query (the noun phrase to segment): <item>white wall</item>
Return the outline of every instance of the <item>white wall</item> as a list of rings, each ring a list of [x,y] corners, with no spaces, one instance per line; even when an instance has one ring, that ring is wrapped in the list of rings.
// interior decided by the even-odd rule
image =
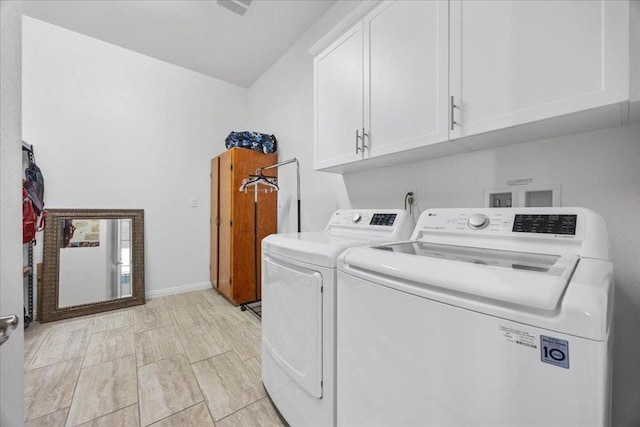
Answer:
[[[403,207],[403,195],[408,191],[415,191],[420,211],[432,207],[466,207],[483,206],[483,190],[506,186],[506,179],[533,178],[535,184],[562,184],[562,205],[589,207],[600,213],[607,221],[615,264],[616,295],[613,415],[615,426],[638,426],[640,421],[640,335],[637,331],[640,319],[640,167],[640,125],[622,127],[448,157],[340,176],[312,171],[313,120],[312,116],[313,76],[312,57],[305,51],[356,6],[358,2],[338,2],[317,24],[249,89],[249,109],[253,126],[275,134],[279,139],[281,157],[297,156],[303,162],[302,189],[303,229],[322,229],[334,208]],[[281,185],[286,188],[294,188],[282,178]],[[280,231],[289,230],[288,225],[280,223]]]
[[[176,287],[207,286],[209,282],[209,239],[210,159],[225,150],[224,139],[229,131],[244,128],[247,104],[247,90],[242,88],[25,16],[23,22],[23,138],[35,147],[36,161],[42,170],[46,182],[45,203],[50,208],[141,208],[145,210],[146,294],[155,296],[174,291]],[[192,196],[198,199],[198,208],[189,207]]]
[[[250,128],[275,134],[279,142],[278,151],[279,160],[285,160],[295,156],[300,161],[301,181],[302,231],[324,229],[332,212],[339,208],[348,206],[349,202],[341,176],[313,171],[313,60],[306,50],[311,46],[360,2],[356,1],[339,1],[269,70],[249,89],[249,108]],[[279,168],[279,193],[278,232],[291,232],[296,230],[295,191],[295,166]]]
[[[20,317],[20,324],[0,350],[0,426],[18,426],[23,424],[24,399],[23,360],[24,356],[23,333],[23,292],[22,261],[21,166],[21,2],[0,1],[0,202],[0,316],[16,314]]]

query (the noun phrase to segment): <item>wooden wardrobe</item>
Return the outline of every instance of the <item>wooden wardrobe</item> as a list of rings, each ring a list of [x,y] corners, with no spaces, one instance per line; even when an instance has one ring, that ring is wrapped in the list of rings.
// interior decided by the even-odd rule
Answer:
[[[261,240],[268,235],[277,232],[277,192],[258,192],[257,214],[258,228],[257,251],[254,252],[254,195],[252,187],[245,192],[239,191],[242,181],[259,168],[277,163],[277,154],[264,154],[254,150],[241,148],[233,148],[212,159],[211,164],[211,248],[210,279],[214,288],[236,305],[261,299]],[[256,252],[258,256],[258,279],[256,282],[254,258]],[[278,172],[274,169],[266,171],[265,175],[276,176]]]

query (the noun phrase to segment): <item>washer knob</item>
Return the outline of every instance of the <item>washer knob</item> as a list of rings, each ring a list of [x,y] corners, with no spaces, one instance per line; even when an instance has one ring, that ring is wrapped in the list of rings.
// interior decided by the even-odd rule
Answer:
[[[352,216],[352,222],[354,223],[358,223],[361,219],[362,217],[360,213],[354,213]]]
[[[489,219],[485,214],[477,213],[476,214],[472,214],[469,218],[467,222],[469,228],[474,229],[481,229],[486,227],[489,223]]]

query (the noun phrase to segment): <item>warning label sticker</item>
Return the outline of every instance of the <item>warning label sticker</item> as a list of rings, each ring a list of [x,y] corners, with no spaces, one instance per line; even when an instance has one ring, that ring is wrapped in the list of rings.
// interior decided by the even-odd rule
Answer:
[[[534,349],[537,349],[537,336],[530,333],[529,332],[511,327],[503,326],[499,326],[498,331],[498,337],[510,342]]]

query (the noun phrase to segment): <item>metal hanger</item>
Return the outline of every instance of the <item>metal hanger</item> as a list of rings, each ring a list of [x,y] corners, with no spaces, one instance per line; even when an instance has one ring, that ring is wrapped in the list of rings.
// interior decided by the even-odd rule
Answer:
[[[266,176],[260,173],[256,175],[251,175],[243,180],[239,190],[246,192],[249,187],[254,187],[254,191],[262,191],[267,192],[278,191],[279,187],[277,183],[277,177],[273,176]],[[262,189],[258,188],[261,186],[267,187]]]

